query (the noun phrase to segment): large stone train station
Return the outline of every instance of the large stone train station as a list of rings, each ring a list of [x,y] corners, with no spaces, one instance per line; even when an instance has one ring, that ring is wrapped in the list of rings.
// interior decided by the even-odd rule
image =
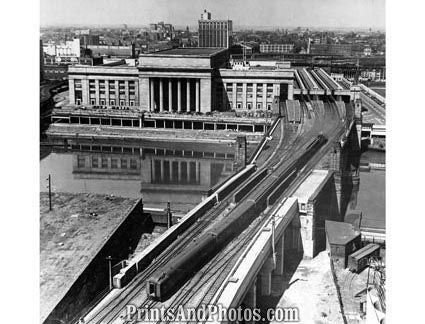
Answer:
[[[225,130],[239,130],[251,132],[263,132],[270,116],[279,103],[301,98],[302,96],[311,94],[314,99],[322,99],[328,95],[344,100],[350,96],[350,89],[336,82],[323,70],[318,73],[304,69],[301,74],[286,62],[268,61],[235,62],[230,59],[228,50],[221,48],[177,48],[146,54],[141,54],[135,64],[129,64],[124,61],[98,66],[69,66],[69,104],[53,111],[52,118],[53,123],[101,125],[106,126],[141,127]],[[213,116],[208,116],[215,112],[227,112],[234,111],[234,113],[219,117],[220,122]],[[212,126],[207,125],[212,122]]]

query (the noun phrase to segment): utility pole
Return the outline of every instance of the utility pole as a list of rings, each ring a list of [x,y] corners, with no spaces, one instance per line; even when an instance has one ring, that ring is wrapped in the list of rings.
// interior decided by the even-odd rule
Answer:
[[[52,209],[51,191],[51,175],[49,174],[47,179],[45,180],[48,180],[48,186],[49,202],[49,211],[53,210]]]

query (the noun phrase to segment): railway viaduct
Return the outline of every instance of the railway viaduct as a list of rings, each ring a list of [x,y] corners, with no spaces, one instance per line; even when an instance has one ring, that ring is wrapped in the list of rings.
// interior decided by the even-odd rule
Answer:
[[[225,309],[236,308],[240,306],[253,309],[258,307],[257,300],[258,296],[271,296],[273,287],[274,292],[280,295],[290,284],[287,275],[290,268],[302,258],[312,258],[325,249],[326,239],[324,229],[325,220],[343,220],[351,191],[359,186],[359,178],[358,169],[362,122],[361,111],[361,102],[358,88],[353,88],[353,111],[346,111],[346,119],[345,132],[333,142],[330,150],[317,165],[320,169],[312,170],[299,184],[292,192],[289,197],[285,197],[273,206],[269,211],[267,220],[250,242],[214,296],[211,303],[216,305],[220,305]],[[275,277],[284,276],[283,283],[275,284]],[[213,323],[225,323],[225,322],[212,315]]]
[[[323,151],[319,151],[320,159],[309,164],[298,175],[285,197],[269,207],[262,213],[266,220],[245,245],[246,247],[217,291],[210,302],[232,307],[242,305],[256,307],[256,295],[270,295],[271,291],[273,276],[283,274],[289,263],[304,258],[311,258],[325,248],[324,220],[340,220],[345,211],[350,193],[350,188],[358,184],[359,179],[356,167],[356,157],[360,149],[362,121],[361,114],[361,102],[359,98],[358,88],[351,88],[352,97],[351,104],[340,106],[337,101],[333,107],[338,112],[339,124]],[[84,317],[85,323],[96,323],[101,313],[109,314],[110,310],[106,311],[106,305],[113,304],[121,292],[125,290],[127,285],[133,285],[141,280],[133,280],[151,262],[155,262],[156,257],[194,223],[200,215],[215,206],[211,195],[180,220],[180,222],[169,229],[138,256],[130,261],[113,279],[114,289],[98,304],[92,308]],[[254,169],[254,164],[248,164],[240,174]],[[238,174],[226,183],[237,182]]]

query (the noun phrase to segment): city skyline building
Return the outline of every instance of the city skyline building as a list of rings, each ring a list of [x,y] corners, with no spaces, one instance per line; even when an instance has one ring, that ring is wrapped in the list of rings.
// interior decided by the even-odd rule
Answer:
[[[204,10],[205,11],[201,14],[201,18],[198,22],[199,43],[199,47],[214,47],[229,48],[232,44],[233,25],[232,20],[211,20],[211,13]]]

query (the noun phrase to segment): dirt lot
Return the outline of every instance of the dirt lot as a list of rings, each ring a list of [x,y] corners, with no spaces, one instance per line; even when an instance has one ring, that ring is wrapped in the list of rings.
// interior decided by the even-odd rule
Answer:
[[[137,200],[118,197],[109,197],[102,195],[54,193],[52,200],[53,211],[49,211],[48,193],[40,193],[40,287],[41,315],[49,313],[59,300],[63,294],[67,291],[82,269],[87,265],[91,258],[104,243]]]

